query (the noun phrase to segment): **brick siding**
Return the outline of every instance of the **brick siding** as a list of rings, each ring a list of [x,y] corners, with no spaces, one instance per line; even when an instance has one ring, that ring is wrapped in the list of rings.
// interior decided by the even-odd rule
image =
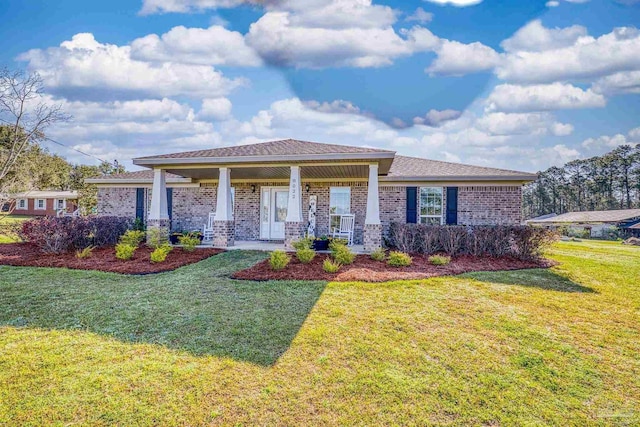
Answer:
[[[522,220],[522,187],[518,186],[467,186],[458,188],[458,223],[465,225],[494,225],[501,224],[505,225],[520,224]]]

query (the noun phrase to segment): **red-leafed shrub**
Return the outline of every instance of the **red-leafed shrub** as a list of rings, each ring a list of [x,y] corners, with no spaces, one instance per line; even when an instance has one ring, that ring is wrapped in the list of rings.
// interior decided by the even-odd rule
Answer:
[[[119,237],[131,226],[131,222],[128,218],[114,217],[104,217],[93,216],[89,217],[46,217],[29,220],[22,223],[19,233],[21,240],[37,245],[44,253],[60,253],[73,250],[83,249],[89,246],[103,247],[116,244]]]

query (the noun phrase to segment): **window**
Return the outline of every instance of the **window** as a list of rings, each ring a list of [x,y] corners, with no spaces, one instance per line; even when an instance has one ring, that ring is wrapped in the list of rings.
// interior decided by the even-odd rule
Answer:
[[[332,230],[335,227],[339,227],[340,221],[340,215],[351,213],[350,206],[351,201],[350,196],[350,187],[330,187],[330,226]]]
[[[35,202],[35,209],[40,210],[46,210],[46,200],[44,199],[36,199]]]
[[[56,199],[55,205],[57,210],[65,209],[66,207],[66,200],[64,199]]]
[[[21,210],[27,210],[28,208],[28,206],[27,199],[18,199],[16,203],[16,209]]]
[[[430,225],[441,225],[443,216],[443,187],[421,187],[420,190],[419,205],[420,223]]]

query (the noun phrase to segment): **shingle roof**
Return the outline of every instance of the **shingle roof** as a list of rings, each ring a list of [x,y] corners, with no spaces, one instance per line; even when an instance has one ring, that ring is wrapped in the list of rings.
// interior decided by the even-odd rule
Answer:
[[[152,182],[154,174],[153,170],[141,170],[137,171],[129,172],[119,174],[107,175],[103,175],[99,177],[87,179],[86,182],[91,183],[116,181],[131,182]],[[185,180],[185,178],[181,176],[166,172],[165,178],[168,182]]]
[[[16,198],[48,198],[69,199],[73,199],[78,197],[77,191],[69,191],[47,190],[34,190],[16,194],[15,195]]]
[[[638,217],[640,217],[640,209],[625,209],[623,210],[591,211],[577,212],[571,212],[563,214],[550,218],[533,221],[531,222],[542,223],[564,223],[593,222],[619,222]]]
[[[390,169],[388,176],[389,180],[397,179],[397,180],[409,178],[434,179],[442,179],[487,178],[498,179],[502,177],[505,179],[510,179],[535,180],[537,176],[534,174],[510,170],[485,167],[440,161],[396,155]]]
[[[294,154],[303,155],[348,154],[387,153],[393,153],[393,151],[370,148],[312,142],[290,139],[273,141],[253,144],[224,147],[202,150],[175,153],[143,157],[137,158],[141,160],[148,159],[158,159],[169,158],[174,159],[200,157],[237,157],[260,156],[284,156]]]

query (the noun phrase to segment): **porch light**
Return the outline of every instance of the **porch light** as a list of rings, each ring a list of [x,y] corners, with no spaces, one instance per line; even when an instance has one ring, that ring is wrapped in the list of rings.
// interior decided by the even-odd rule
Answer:
[[[254,193],[255,193],[256,189],[256,185],[254,184],[252,184],[251,187],[251,192]]]
[[[310,190],[310,185],[307,183],[305,186],[305,191],[308,193]]]

